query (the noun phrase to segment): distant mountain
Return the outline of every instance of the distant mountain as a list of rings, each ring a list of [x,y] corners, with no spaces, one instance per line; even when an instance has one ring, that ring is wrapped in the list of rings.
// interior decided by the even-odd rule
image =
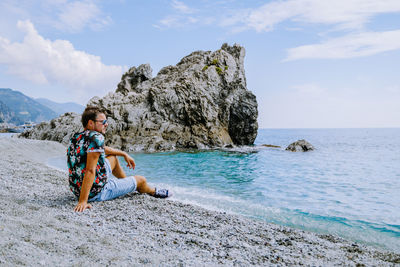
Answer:
[[[38,122],[51,120],[59,115],[49,108],[43,105],[31,98],[18,91],[13,90],[8,88],[0,88],[0,101],[3,103],[0,106],[0,112],[2,115],[4,122],[13,123],[18,125],[30,121],[38,123]]]
[[[0,123],[9,122],[14,117],[14,113],[12,112],[11,111],[1,100],[0,102]]]
[[[49,108],[54,111],[59,115],[61,115],[67,112],[74,112],[79,114],[83,112],[85,108],[84,106],[73,102],[61,103],[54,102],[45,98],[36,98],[35,100],[41,104]]]

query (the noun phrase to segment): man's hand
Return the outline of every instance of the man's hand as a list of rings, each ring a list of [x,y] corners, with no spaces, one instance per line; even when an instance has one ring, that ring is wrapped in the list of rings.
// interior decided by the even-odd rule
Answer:
[[[135,169],[135,162],[133,158],[131,157],[126,153],[125,152],[124,158],[127,163],[127,167],[133,169]]]
[[[86,202],[79,202],[74,209],[75,212],[83,212],[87,207],[88,209],[92,208],[92,205]]]

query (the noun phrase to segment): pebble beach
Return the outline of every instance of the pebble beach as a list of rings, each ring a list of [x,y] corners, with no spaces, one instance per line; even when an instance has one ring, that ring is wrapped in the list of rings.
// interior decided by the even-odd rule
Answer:
[[[111,201],[93,203],[93,208],[82,213],[73,212],[76,200],[68,188],[68,176],[66,172],[48,167],[46,163],[50,158],[63,156],[67,148],[58,142],[21,139],[0,137],[0,266],[39,266],[43,265],[66,266],[102,266],[106,265],[125,266],[139,265],[160,266],[264,266],[268,265],[283,266],[333,266],[337,265],[354,266],[400,266],[400,254],[395,252],[362,245],[331,235],[322,235],[267,223],[237,215],[207,210],[197,206],[185,204],[172,199],[156,199],[149,196],[133,193]]]

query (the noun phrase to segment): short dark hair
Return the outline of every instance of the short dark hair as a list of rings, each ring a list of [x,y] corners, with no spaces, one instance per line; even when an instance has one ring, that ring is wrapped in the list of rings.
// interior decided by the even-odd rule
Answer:
[[[99,114],[104,113],[103,110],[98,107],[94,106],[88,106],[84,111],[82,114],[82,116],[81,120],[83,127],[86,127],[88,123],[89,120],[95,121],[98,115]]]

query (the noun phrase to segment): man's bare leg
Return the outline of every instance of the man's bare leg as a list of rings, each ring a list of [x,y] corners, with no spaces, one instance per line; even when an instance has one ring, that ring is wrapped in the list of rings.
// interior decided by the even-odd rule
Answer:
[[[125,178],[126,176],[126,175],[122,167],[119,162],[118,158],[117,157],[113,155],[110,155],[106,157],[109,160],[111,167],[113,175],[118,178]]]
[[[109,160],[111,167],[113,175],[118,178],[123,178],[127,177],[122,167],[119,162],[118,158],[113,155],[107,156],[108,161]],[[156,194],[155,193],[155,188],[149,186],[145,177],[137,175],[133,177],[136,179],[137,185],[137,191],[140,193],[146,193],[152,195]]]
[[[133,177],[136,179],[137,183],[137,191],[140,193],[148,193],[146,194],[154,195],[155,193],[155,188],[148,185],[146,178],[142,176],[137,175]]]

